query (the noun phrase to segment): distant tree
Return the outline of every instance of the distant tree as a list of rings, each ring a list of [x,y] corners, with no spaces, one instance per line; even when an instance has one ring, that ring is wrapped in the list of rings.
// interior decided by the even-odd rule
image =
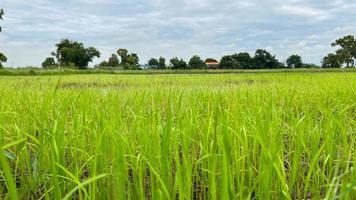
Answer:
[[[340,68],[341,66],[341,65],[338,59],[339,59],[337,55],[332,53],[329,54],[323,58],[322,65],[323,68]]]
[[[282,68],[286,68],[286,64],[282,62],[278,62],[278,67],[276,68],[284,69]]]
[[[354,59],[351,53],[347,50],[343,48],[342,49],[338,49],[336,52],[336,55],[340,64],[341,65],[347,64],[346,65],[346,67],[350,67],[350,66],[354,67]]]
[[[128,56],[129,56],[128,54],[128,50],[124,49],[118,49],[117,53],[121,58],[121,64],[123,65],[127,64]]]
[[[102,61],[99,65],[95,66],[100,68],[101,67],[109,67],[109,63],[107,61]]]
[[[159,61],[157,59],[153,58],[151,58],[148,62],[149,67],[152,68],[159,68]]]
[[[49,58],[46,58],[44,62],[42,62],[42,67],[45,69],[53,68],[57,68],[58,66],[55,61],[55,58],[51,57],[47,57]]]
[[[275,69],[279,67],[279,61],[274,57],[276,56],[272,55],[267,51],[262,49],[257,49],[255,55],[253,59],[254,63],[254,68],[261,69]]]
[[[187,69],[188,66],[186,62],[182,59],[180,59],[176,57],[175,57],[170,60],[172,67],[172,69]]]
[[[139,58],[137,54],[133,53],[127,56],[126,64],[125,62],[124,67],[126,69],[135,70],[139,69]]]
[[[252,68],[253,64],[253,60],[249,53],[243,52],[244,53],[235,54],[231,56],[234,59],[235,63],[235,64],[234,68],[241,69],[247,69]]]
[[[232,69],[236,66],[236,62],[233,58],[232,56],[228,55],[224,56],[221,59],[219,68],[224,69]]]
[[[0,20],[3,20],[4,10],[2,9],[0,9]]]
[[[118,67],[120,63],[118,56],[116,54],[112,54],[112,55],[109,59],[107,63],[107,66],[112,67]]]
[[[165,69],[166,67],[166,59],[162,57],[159,58],[159,64],[158,62],[159,69]]]
[[[345,63],[347,67],[353,66],[354,66],[354,59],[356,59],[356,40],[354,36],[353,35],[349,35],[335,41],[332,45],[334,47],[340,46],[341,48],[335,52],[341,65]]]
[[[56,57],[60,66],[73,66],[78,67],[81,69],[86,69],[88,66],[89,62],[92,62],[93,58],[96,57],[100,57],[100,52],[96,49],[93,47],[85,48],[83,44],[75,41],[67,40],[69,39],[65,39],[56,45],[57,48],[56,53],[53,53]]]
[[[4,54],[0,52],[0,67],[1,69],[3,67],[2,63],[5,62],[7,62],[7,58]]]
[[[292,68],[302,68],[303,66],[302,58],[298,55],[291,55],[287,60],[286,59],[287,67]]]
[[[0,52],[0,68],[4,67],[2,65],[3,62],[7,62],[7,58],[4,54]],[[4,10],[2,9],[0,9],[0,20],[3,20]],[[1,25],[0,27],[0,33],[2,30]]]
[[[0,20],[3,20],[3,17],[5,13],[3,9],[0,9]],[[2,31],[2,27],[0,25],[0,33]]]
[[[215,59],[211,58],[207,58],[205,61],[206,64],[208,62],[215,63],[219,62]]]
[[[321,67],[317,65],[312,63],[303,63],[303,68],[319,68]]]
[[[194,55],[190,60],[188,64],[189,68],[194,69],[202,69],[206,67],[206,66],[205,62],[199,57],[200,56]]]

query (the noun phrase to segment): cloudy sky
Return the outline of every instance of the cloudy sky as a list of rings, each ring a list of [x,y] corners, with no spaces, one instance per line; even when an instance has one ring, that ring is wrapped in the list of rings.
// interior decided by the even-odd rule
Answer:
[[[306,62],[311,62],[319,64],[322,57],[332,50],[330,43],[340,36],[356,33],[356,0],[202,0],[57,0],[0,0],[0,7],[5,9],[6,13],[5,20],[0,22],[4,30],[0,35],[0,50],[8,56],[8,66],[38,66],[55,49],[54,44],[63,38],[67,38],[83,42],[86,46],[93,46],[98,48],[102,53],[100,60],[95,60],[94,65],[102,59],[106,59],[119,48],[126,48],[131,52],[139,53],[141,63],[146,63],[149,58],[162,56],[169,58],[176,56],[189,59],[193,54],[197,54],[204,58],[208,57],[219,58],[223,55],[245,51],[252,53],[258,48],[268,49],[282,61],[290,54],[300,54]]]

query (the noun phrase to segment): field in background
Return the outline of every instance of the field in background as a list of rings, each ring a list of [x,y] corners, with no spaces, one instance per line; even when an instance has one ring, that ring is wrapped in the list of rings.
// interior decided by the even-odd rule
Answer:
[[[356,73],[309,73],[300,71],[300,73],[261,73],[198,75],[102,75],[98,74],[63,76],[0,76],[0,143],[1,149],[0,198],[45,199],[222,199],[356,199],[355,143],[356,137]]]
[[[27,67],[25,68],[19,68],[15,69],[11,68],[4,68],[0,69],[0,76],[25,76],[48,75],[63,75],[96,74],[119,74],[128,75],[163,74],[230,74],[261,73],[318,73],[343,72],[356,73],[356,68],[346,68],[342,69],[338,68],[314,68],[292,69],[253,69],[249,70],[243,69],[225,69],[211,70],[207,69],[195,70],[123,70],[111,68],[112,69],[90,69],[84,70],[67,68],[59,69],[44,69],[32,67]]]

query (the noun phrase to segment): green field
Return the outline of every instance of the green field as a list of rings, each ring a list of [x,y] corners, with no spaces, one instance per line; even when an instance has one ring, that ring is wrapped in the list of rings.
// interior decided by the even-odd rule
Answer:
[[[356,199],[356,172],[355,168],[356,152],[356,72],[305,73],[283,73],[265,73],[186,75],[163,74],[159,75],[106,75],[102,74],[54,76],[0,76],[0,143],[1,149],[0,199],[193,199]]]

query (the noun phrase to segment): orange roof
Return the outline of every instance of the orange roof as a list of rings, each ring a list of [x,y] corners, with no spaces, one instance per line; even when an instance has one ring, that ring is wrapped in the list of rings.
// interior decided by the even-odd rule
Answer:
[[[207,65],[219,65],[221,63],[217,62],[206,62]]]

